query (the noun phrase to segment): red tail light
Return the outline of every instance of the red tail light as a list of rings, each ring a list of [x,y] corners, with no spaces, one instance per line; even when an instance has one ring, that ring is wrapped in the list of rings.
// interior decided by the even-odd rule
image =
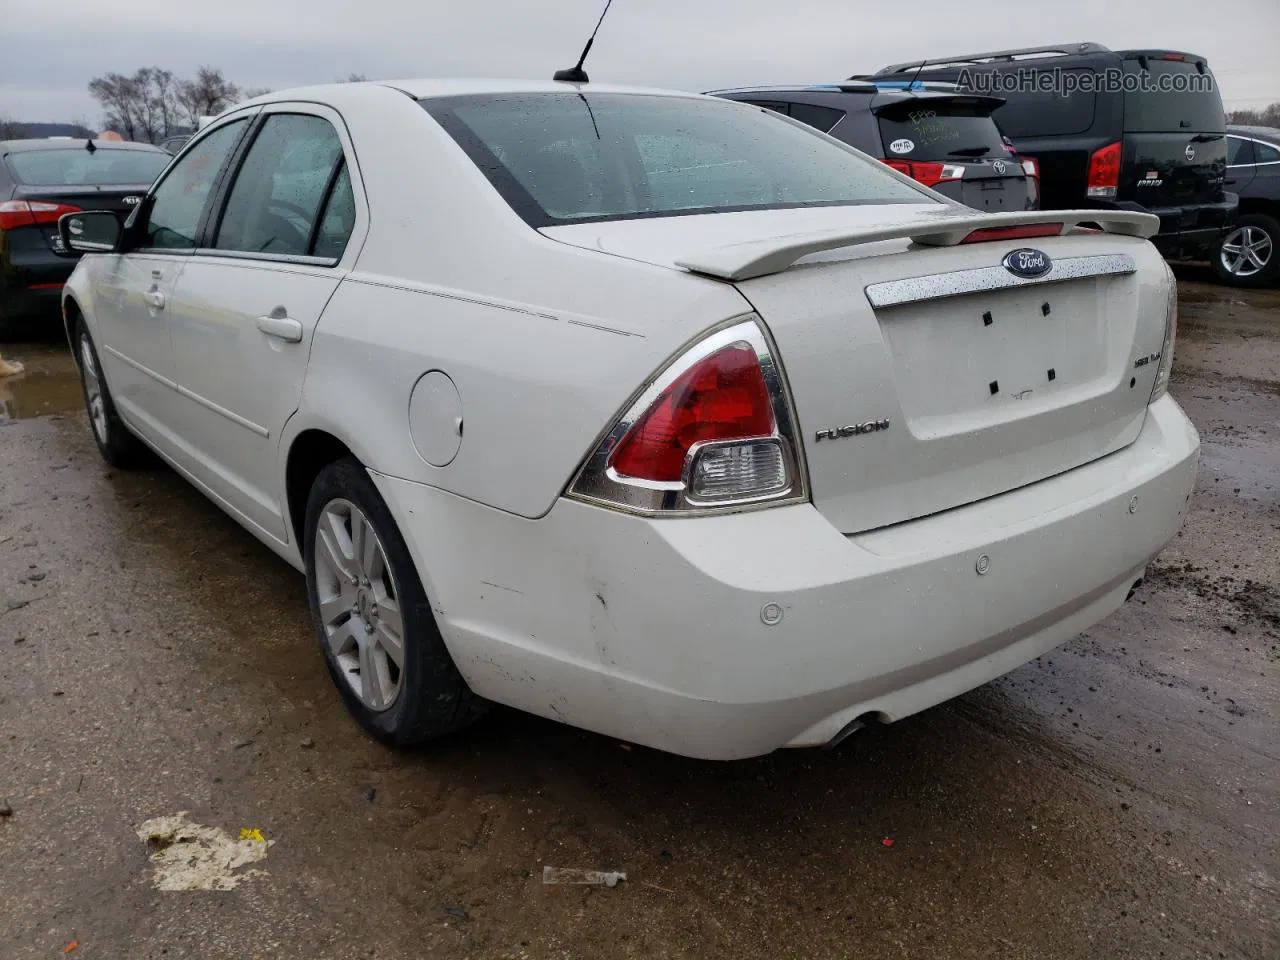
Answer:
[[[964,176],[965,170],[964,166],[959,164],[945,164],[938,162],[910,161],[884,158],[882,162],[927,186],[934,187],[941,183],[961,180]]]
[[[987,228],[976,230],[966,236],[960,243],[1002,241],[1061,235],[1063,224],[1046,223]]]
[[[776,431],[771,399],[753,346],[741,341],[716,350],[679,376],[632,426],[614,450],[609,464],[622,476],[652,481],[680,482],[688,455],[693,445],[710,441],[728,441],[770,436]]]
[[[72,205],[38,201],[11,200],[0,203],[0,229],[12,229],[40,224],[55,224],[62,215],[70,213],[80,212],[81,208]]]
[[[1032,157],[1018,156],[1020,161],[1025,175],[1036,179],[1040,179],[1040,172],[1037,161]]]
[[[1087,195],[1092,198],[1113,199],[1116,195],[1119,182],[1122,153],[1121,143],[1116,142],[1099,149],[1091,155],[1088,173]]]

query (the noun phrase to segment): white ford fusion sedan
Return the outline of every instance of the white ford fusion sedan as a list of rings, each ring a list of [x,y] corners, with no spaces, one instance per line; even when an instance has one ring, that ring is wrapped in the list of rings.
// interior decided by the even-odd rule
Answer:
[[[91,211],[62,218],[64,244],[85,254],[64,292],[65,324],[81,370],[92,433],[108,462],[125,465],[146,445],[306,577],[320,647],[350,711],[375,737],[401,745],[456,731],[494,702],[682,755],[726,759],[835,742],[870,720],[895,721],[998,677],[1083,631],[1119,607],[1181,524],[1198,466],[1199,437],[1168,392],[1177,303],[1172,275],[1147,238],[1158,226],[1150,215],[1100,211],[978,215],[813,129],[759,107],[683,93],[564,83],[406,81],[317,87],[267,95],[221,115],[194,136],[126,221]]]

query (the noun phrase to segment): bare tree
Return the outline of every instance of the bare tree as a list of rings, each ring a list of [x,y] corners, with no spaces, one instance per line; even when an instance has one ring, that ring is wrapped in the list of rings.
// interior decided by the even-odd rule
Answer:
[[[339,79],[335,82],[342,83],[350,83],[365,82],[369,80],[369,78],[366,74],[357,72],[352,72],[344,79]]]
[[[23,133],[22,125],[5,117],[0,116],[0,140],[13,139],[18,139],[22,137]]]
[[[137,140],[141,125],[140,106],[143,95],[136,78],[112,72],[90,81],[88,85],[89,92],[102,106],[105,127],[119,131],[127,140]]]
[[[1244,125],[1253,125],[1280,128],[1280,102],[1275,102],[1261,110],[1239,110],[1228,113],[1227,118],[1229,123]]]
[[[210,116],[218,114],[241,99],[241,90],[237,85],[225,79],[220,70],[207,66],[200,66],[193,80],[178,82],[177,100],[190,127],[196,127],[201,116]]]

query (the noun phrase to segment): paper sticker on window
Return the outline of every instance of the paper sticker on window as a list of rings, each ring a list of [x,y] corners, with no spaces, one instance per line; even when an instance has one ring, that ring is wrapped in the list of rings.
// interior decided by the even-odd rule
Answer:
[[[902,138],[894,140],[890,143],[889,148],[892,153],[899,154],[907,154],[914,151],[916,144],[910,139]]]

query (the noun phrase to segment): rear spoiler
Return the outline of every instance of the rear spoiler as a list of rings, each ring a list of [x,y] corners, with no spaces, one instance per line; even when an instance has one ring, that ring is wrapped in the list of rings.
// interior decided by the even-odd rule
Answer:
[[[803,257],[830,250],[890,240],[908,239],[925,246],[951,246],[960,244],[975,231],[1061,224],[1064,230],[1084,224],[1095,224],[1107,233],[1147,239],[1158,231],[1161,221],[1153,214],[1125,211],[1077,210],[1073,211],[1031,211],[990,214],[955,215],[910,221],[898,225],[816,231],[730,244],[678,259],[675,264],[692,272],[730,281],[745,280],[782,272]]]

